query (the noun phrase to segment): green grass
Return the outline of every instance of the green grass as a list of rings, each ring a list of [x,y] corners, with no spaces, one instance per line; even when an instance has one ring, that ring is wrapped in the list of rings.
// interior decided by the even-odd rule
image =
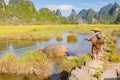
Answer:
[[[52,68],[52,63],[48,60],[45,54],[41,52],[30,52],[28,53],[21,58],[16,57],[16,55],[11,53],[8,54],[0,60],[0,72],[3,73],[12,73],[21,74],[25,75],[32,74],[38,75],[40,79],[42,78],[46,78],[50,76],[52,74],[52,70],[53,66]]]
[[[74,34],[70,34],[72,35],[68,35],[67,38],[67,42],[70,43],[74,43],[78,42],[78,36]]]
[[[66,32],[72,31],[73,32],[84,34],[88,34],[92,33],[91,29],[98,27],[103,31],[106,36],[106,42],[105,42],[110,49],[107,52],[109,53],[107,60],[111,62],[120,62],[120,54],[118,54],[117,49],[118,51],[117,44],[117,38],[110,35],[113,31],[117,34],[119,34],[120,26],[120,25],[107,25],[97,24],[91,25],[85,24],[83,25],[48,25],[24,26],[1,26],[0,29],[0,39],[3,40],[12,40],[16,39],[29,40],[37,40],[41,39],[48,40],[52,37],[57,37],[58,40],[60,40],[63,38],[59,35],[61,35]],[[46,55],[41,52],[32,52],[25,55],[21,58],[17,58],[14,54],[9,54],[4,57],[0,60],[0,70],[1,72],[4,71],[4,73],[8,73],[6,72],[12,73],[17,73],[17,71],[22,71],[18,73],[34,73],[34,68],[35,70],[36,68],[38,72],[35,72],[35,73],[41,75],[41,73],[43,77],[47,75],[46,73],[51,74],[52,66],[46,56]],[[59,68],[61,72],[63,71],[70,72],[73,68],[82,66],[83,65],[88,61],[92,59],[88,56],[83,56],[82,58],[78,58],[68,59],[63,60]],[[33,69],[33,72],[30,71],[30,69]]]
[[[63,40],[62,35],[58,35],[56,38],[57,41],[61,42]]]
[[[118,30],[113,29],[115,30],[106,31],[105,33],[106,37],[106,42],[105,43],[109,49],[105,52],[108,54],[104,57],[106,58],[105,61],[107,58],[107,61],[115,63],[119,63],[120,61],[120,54],[118,52],[117,39],[118,41],[117,36],[113,36],[113,34],[112,36],[113,32],[118,35],[119,35],[117,31]],[[119,28],[118,29],[119,31]],[[115,31],[117,32],[114,32]]]
[[[91,60],[92,59],[88,56],[84,56],[81,58],[76,57],[71,59],[67,59],[63,60],[61,64],[60,65],[59,69],[61,70],[59,71],[64,71],[69,72],[74,68],[79,67],[85,64],[86,62]]]
[[[61,35],[64,33],[69,31],[76,32],[83,34],[89,34],[93,32],[90,30],[96,27],[98,27],[104,32],[112,30],[115,30],[120,29],[120,25],[104,25],[100,24],[100,25],[98,24],[94,25],[96,24],[92,25],[85,24],[83,25],[38,25],[34,26],[36,25],[32,26],[1,26],[0,29],[0,40],[13,40],[17,39],[26,40],[38,40],[45,39],[45,40],[50,38],[53,37]]]

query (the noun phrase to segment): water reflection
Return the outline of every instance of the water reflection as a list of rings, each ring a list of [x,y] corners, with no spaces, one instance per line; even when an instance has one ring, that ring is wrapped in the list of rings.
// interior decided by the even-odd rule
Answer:
[[[12,44],[9,44],[8,48],[9,52],[15,53],[15,49],[13,48]]]
[[[43,41],[45,42],[33,41],[17,41],[9,42],[9,44],[8,48],[7,46],[0,46],[0,47],[4,47],[5,48],[0,48],[0,51],[2,51],[1,54],[5,54],[3,53],[2,52],[4,51],[2,50],[7,50],[14,53],[18,56],[22,56],[24,54],[29,51],[37,50],[44,47],[51,45],[64,45],[68,48],[69,54],[70,55],[80,56],[91,53],[91,43],[89,42],[84,40],[84,38],[88,38],[92,35],[79,34],[75,34],[77,35],[77,42],[76,39],[74,43],[69,43],[68,40],[67,36],[74,34],[72,33],[66,32],[68,33],[64,33],[62,37],[63,40],[59,42],[60,41],[55,40],[57,39],[55,38],[50,39],[48,42]],[[6,42],[0,42],[1,43],[7,45],[8,43]]]

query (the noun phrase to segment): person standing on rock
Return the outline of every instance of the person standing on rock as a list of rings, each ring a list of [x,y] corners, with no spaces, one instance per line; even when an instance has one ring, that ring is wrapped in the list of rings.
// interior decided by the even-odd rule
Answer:
[[[91,30],[94,31],[94,35],[90,38],[88,40],[88,38],[84,40],[91,41],[92,45],[92,49],[93,59],[95,60],[99,60],[101,57],[102,53],[102,49],[105,41],[105,37],[99,28],[95,28]]]

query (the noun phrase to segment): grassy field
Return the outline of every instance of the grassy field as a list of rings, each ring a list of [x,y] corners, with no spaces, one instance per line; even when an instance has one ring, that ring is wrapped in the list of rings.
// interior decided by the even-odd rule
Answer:
[[[104,32],[116,29],[116,30],[120,29],[120,25],[111,25],[95,24],[90,25],[88,24],[83,24],[81,25],[41,25],[25,26],[0,26],[0,40],[15,40],[13,39],[22,40],[39,40],[44,39],[42,40],[46,39],[45,40],[50,38],[53,37],[61,35],[65,32],[72,31],[72,32],[76,32],[86,34],[93,32],[90,30],[96,27],[98,27]]]
[[[85,24],[83,25],[43,25],[25,26],[1,26],[0,29],[0,40],[35,40],[44,39],[48,39],[52,37],[57,37],[58,41],[61,41],[62,39],[61,35],[65,32],[71,31],[77,33],[75,32],[83,34],[88,34],[92,33],[91,29],[98,27],[105,33],[106,37],[106,43],[109,48],[106,52],[110,54],[104,59],[111,62],[120,62],[120,54],[118,54],[117,47],[117,42],[116,44],[117,38],[111,35],[113,31],[116,32],[120,33],[120,25],[107,25],[97,24],[91,25]],[[13,73],[11,72],[19,73],[22,71],[23,74],[27,73],[25,72],[31,73],[31,68],[36,74],[40,75],[45,78],[47,74],[47,76],[48,76],[51,74],[53,66],[49,64],[49,60],[48,60],[46,55],[43,53],[36,52],[32,52],[24,56],[20,59],[16,57],[17,56],[13,54],[9,54],[4,57],[0,60],[0,71],[5,73]],[[81,67],[79,66],[84,65],[85,62],[91,60],[91,57],[89,56],[84,56],[81,58],[76,58],[72,60],[68,60],[66,59],[61,63],[60,67],[59,67],[61,71],[66,71],[68,72],[75,67]],[[76,37],[74,37],[71,39],[75,38],[76,40]],[[45,73],[49,73],[49,75],[48,74]],[[37,73],[36,71],[37,68]],[[41,72],[43,73],[38,73]],[[43,75],[44,73],[44,77]]]

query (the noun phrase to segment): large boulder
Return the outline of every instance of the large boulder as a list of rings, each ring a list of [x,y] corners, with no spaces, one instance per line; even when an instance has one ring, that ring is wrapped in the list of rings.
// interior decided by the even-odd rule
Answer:
[[[60,45],[50,45],[52,46],[48,46],[42,49],[44,50],[41,50],[49,56],[47,57],[62,57],[67,56],[68,50],[66,46]]]

